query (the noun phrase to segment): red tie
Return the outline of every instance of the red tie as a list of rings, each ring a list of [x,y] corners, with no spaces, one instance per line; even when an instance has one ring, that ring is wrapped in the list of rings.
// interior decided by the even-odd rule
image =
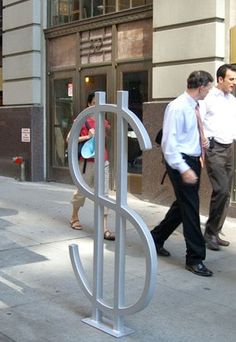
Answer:
[[[200,162],[202,167],[204,166],[205,154],[205,149],[208,147],[209,143],[207,138],[205,137],[204,132],[203,125],[201,117],[199,108],[199,104],[197,104],[195,108],[196,115],[198,126],[199,133],[200,139],[201,149],[201,153]]]

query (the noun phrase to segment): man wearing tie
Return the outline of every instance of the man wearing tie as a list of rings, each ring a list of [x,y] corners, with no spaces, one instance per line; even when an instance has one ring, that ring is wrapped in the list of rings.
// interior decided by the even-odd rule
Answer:
[[[229,64],[223,64],[217,71],[217,86],[212,89],[207,96],[204,101],[206,105],[206,113],[203,122],[206,134],[211,142],[210,147],[206,152],[206,165],[207,171],[212,187],[212,191],[209,214],[209,217],[206,224],[205,237],[206,244],[209,249],[218,251],[221,245],[227,247],[230,241],[223,240],[219,235],[222,229],[227,213],[230,201],[230,197],[233,175],[233,140],[236,139],[236,98],[231,94],[235,88],[236,80],[236,67]]]
[[[205,258],[206,250],[204,239],[200,228],[199,205],[199,194],[198,196],[201,170],[201,161],[204,157],[204,147],[206,143],[202,130],[202,122],[200,122],[198,101],[204,99],[212,86],[213,78],[207,71],[194,71],[189,76],[187,80],[187,87],[186,91],[174,100],[170,102],[165,111],[163,127],[162,148],[166,164],[167,171],[175,193],[176,199],[170,208],[165,217],[151,232],[156,248],[158,255],[169,257],[170,253],[164,248],[164,243],[177,227],[182,223],[183,225],[183,232],[186,244],[186,269],[197,275],[204,276],[212,276],[213,272],[208,269],[202,262]]]

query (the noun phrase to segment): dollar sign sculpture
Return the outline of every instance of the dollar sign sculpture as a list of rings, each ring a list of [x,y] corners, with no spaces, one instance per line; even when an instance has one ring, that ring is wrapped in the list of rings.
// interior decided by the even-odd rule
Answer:
[[[105,92],[98,92],[95,94],[96,104],[94,107],[89,107],[80,113],[73,125],[70,136],[68,154],[70,171],[75,185],[89,198],[94,202],[94,218],[95,226],[93,272],[93,288],[91,288],[86,276],[79,254],[78,246],[75,244],[69,246],[70,256],[75,275],[84,293],[91,302],[92,306],[92,317],[82,320],[86,323],[116,337],[120,337],[129,334],[134,331],[124,326],[124,316],[130,314],[140,311],[147,306],[152,297],[155,288],[157,269],[157,260],[155,248],[153,240],[146,225],[140,216],[127,205],[127,133],[128,123],[137,135],[141,150],[146,150],[152,147],[150,139],[143,125],[136,115],[128,109],[128,92],[124,91],[117,91],[117,105],[105,103]],[[137,231],[143,244],[146,261],[146,271],[144,287],[141,295],[134,305],[125,306],[125,246],[126,220],[130,221]],[[112,209],[115,213],[115,234],[116,234],[113,306],[108,305],[103,298],[103,219],[104,207]],[[96,121],[95,176],[95,181],[94,192],[85,182],[79,168],[78,161],[78,138],[82,125],[90,114],[95,115]],[[105,139],[104,124],[105,112],[116,114],[117,130],[116,140],[117,150],[117,166],[116,183],[117,187],[116,194],[116,200],[104,195],[104,143]]]

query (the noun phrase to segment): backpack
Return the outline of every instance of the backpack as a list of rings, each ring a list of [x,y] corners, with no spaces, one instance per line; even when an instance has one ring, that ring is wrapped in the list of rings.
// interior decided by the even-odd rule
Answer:
[[[157,145],[161,145],[163,132],[163,131],[162,127],[158,132],[156,136],[155,141]]]
[[[155,140],[155,141],[158,146],[161,146],[162,139],[163,133],[163,129],[161,128],[157,133]],[[161,182],[161,186],[162,184],[163,186],[167,173],[166,169],[165,171],[162,178]],[[162,158],[162,162],[164,163],[164,158]]]

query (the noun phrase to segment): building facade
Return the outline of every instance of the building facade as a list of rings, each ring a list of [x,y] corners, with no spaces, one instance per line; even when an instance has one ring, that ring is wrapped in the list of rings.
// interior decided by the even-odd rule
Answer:
[[[153,140],[162,123],[164,109],[169,100],[173,99],[185,89],[186,85],[186,79],[191,71],[200,69],[208,71],[215,76],[217,68],[224,63],[236,63],[235,52],[235,45],[236,5],[234,1],[229,0],[187,1],[183,0],[173,1],[158,0],[153,2],[153,69],[152,103],[144,104],[144,122]],[[173,197],[168,177],[163,185],[160,185],[164,170],[160,149],[154,146],[153,150],[144,154],[143,163],[143,194],[148,198],[158,199],[159,202],[166,204],[171,204]],[[201,182],[201,203],[203,212],[207,212],[208,205],[211,192],[211,186],[206,175],[205,170],[203,170],[203,176]],[[234,184],[232,190],[230,213],[235,214],[236,188],[235,184],[236,180],[234,176]]]
[[[219,65],[225,62],[236,63],[235,49],[236,6],[234,0],[177,0],[50,0],[3,0],[2,45],[2,82],[3,104],[0,110],[1,141],[0,148],[0,174],[15,177],[19,171],[12,161],[13,156],[23,155],[26,165],[26,179],[34,181],[47,180],[71,182],[66,155],[66,137],[75,117],[86,105],[86,98],[89,92],[99,90],[107,92],[107,102],[116,103],[116,90],[128,90],[130,108],[144,122],[153,142],[157,131],[162,126],[163,112],[166,104],[184,90],[187,75],[194,69],[205,69],[214,75]],[[145,198],[168,205],[172,199],[173,194],[168,180],[160,186],[163,169],[161,162],[161,151],[155,145],[150,152],[141,153],[134,133],[130,127],[127,134],[128,147],[129,191],[136,193],[142,193]],[[115,119],[107,112],[112,127],[108,142],[111,166],[111,187],[115,188],[115,160],[116,146],[113,138],[116,127]],[[207,207],[210,189],[206,174],[203,178],[202,202],[203,208]],[[233,213],[236,198],[234,181],[231,209]]]

